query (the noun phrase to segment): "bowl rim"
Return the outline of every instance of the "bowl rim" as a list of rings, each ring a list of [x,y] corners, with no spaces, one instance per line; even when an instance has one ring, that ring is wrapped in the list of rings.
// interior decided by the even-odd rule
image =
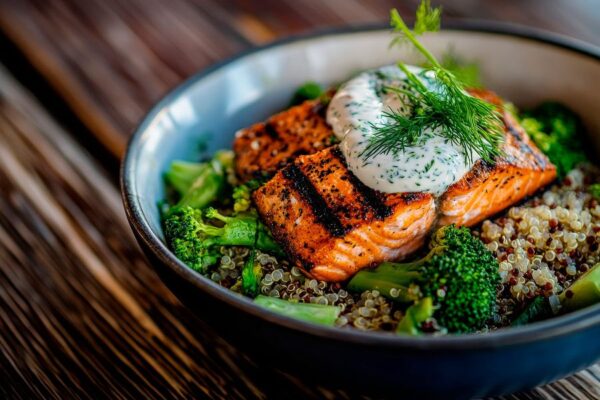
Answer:
[[[356,26],[326,28],[286,37],[264,45],[250,48],[194,74],[162,97],[141,120],[130,138],[121,164],[120,175],[121,194],[127,218],[136,235],[160,261],[189,283],[199,289],[234,308],[282,328],[324,339],[340,341],[348,343],[384,347],[388,349],[461,350],[478,349],[514,345],[549,339],[577,332],[600,324],[600,304],[544,321],[507,329],[501,329],[482,334],[463,334],[459,335],[411,337],[316,325],[277,314],[256,305],[248,298],[221,286],[188,267],[176,257],[152,230],[147,220],[143,217],[142,208],[134,189],[136,163],[138,159],[140,138],[150,124],[165,106],[169,104],[192,85],[219,69],[255,53],[305,40],[317,40],[322,37],[349,34],[357,34],[390,29],[386,24],[369,24]],[[561,48],[589,57],[600,63],[600,47],[577,39],[546,31],[512,23],[478,20],[456,20],[443,25],[443,31],[461,31],[475,33],[489,33],[515,37]]]

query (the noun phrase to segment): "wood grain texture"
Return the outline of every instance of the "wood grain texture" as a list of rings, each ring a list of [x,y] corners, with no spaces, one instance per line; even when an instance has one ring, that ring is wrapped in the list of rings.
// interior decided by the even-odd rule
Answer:
[[[353,394],[319,388],[274,371],[261,369],[220,339],[214,331],[177,302],[152,271],[139,252],[125,220],[114,177],[107,176],[93,156],[73,139],[77,132],[65,132],[4,70],[0,70],[0,398],[222,398],[233,399],[256,398],[362,398]],[[408,14],[417,1],[365,0],[265,0],[257,1],[231,0],[86,0],[0,0],[0,26],[99,140],[117,156],[121,155],[132,128],[148,107],[174,85],[197,70],[249,46],[318,27],[384,21],[392,3]],[[486,1],[444,1],[448,16],[512,20],[569,34],[595,42],[600,40],[599,8],[581,0],[526,0],[518,2]],[[507,399],[600,399],[600,365],[573,376],[531,391],[503,397]]]
[[[103,144],[118,156],[122,155],[129,134],[147,109],[169,89],[198,70],[252,45],[261,44],[283,36],[329,26],[353,25],[386,21],[390,7],[395,6],[408,16],[412,14],[417,1],[370,0],[263,0],[259,1],[237,0],[107,0],[0,0],[0,29],[13,40]],[[592,4],[595,0],[538,0],[506,1],[453,0],[436,2],[444,5],[448,19],[471,18],[510,21],[555,31],[600,44],[600,8]]]

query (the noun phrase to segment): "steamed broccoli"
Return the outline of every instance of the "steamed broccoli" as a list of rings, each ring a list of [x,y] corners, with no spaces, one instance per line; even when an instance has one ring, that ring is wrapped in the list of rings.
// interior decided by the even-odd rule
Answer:
[[[431,297],[426,297],[407,308],[404,318],[399,323],[396,329],[396,333],[400,333],[418,336],[421,332],[420,328],[424,322],[433,317],[435,309],[434,310],[433,301]]]
[[[451,225],[442,228],[437,231],[431,241],[429,254],[420,260],[408,263],[384,263],[373,270],[364,270],[357,273],[348,285],[349,290],[360,292],[376,289],[384,296],[395,301],[409,304],[431,296],[435,309],[434,316],[440,324],[452,332],[470,332],[481,329],[492,313],[496,297],[496,288],[500,281],[497,261],[480,240],[473,236],[467,228],[459,228]]]
[[[219,256],[217,252],[211,249],[206,246],[200,233],[201,220],[201,211],[190,207],[185,207],[174,210],[166,217],[164,223],[167,242],[177,257],[191,268],[197,271],[204,272],[208,266],[216,264]]]
[[[578,278],[570,287],[559,295],[559,299],[561,307],[561,311],[572,311],[586,307],[600,302],[600,263],[598,263],[585,273]]]
[[[341,311],[339,307],[330,305],[326,305],[311,303],[298,303],[268,296],[258,295],[254,301],[257,304],[279,314],[309,322],[325,325],[333,326]]]
[[[226,151],[222,151],[216,153],[211,161],[203,163],[194,163],[182,161],[174,161],[165,175],[166,181],[176,190],[179,195],[179,200],[175,207],[181,207],[188,206],[201,209],[207,206],[215,200],[216,200],[226,186],[226,170],[232,167],[233,159],[233,153]]]
[[[562,178],[571,170],[581,163],[587,160],[581,137],[582,125],[577,115],[564,106],[553,102],[546,102],[530,112],[524,113],[521,124],[531,138],[557,168],[558,177]]]
[[[261,265],[258,263],[256,263],[256,250],[252,249],[249,257],[244,264],[242,269],[241,278],[242,292],[249,296],[254,297],[258,294],[259,284],[263,274]]]
[[[241,215],[233,217],[224,216],[214,209],[210,208],[203,213],[206,218],[215,219],[221,222],[223,226],[218,226],[206,223],[203,219],[202,211],[189,207],[174,207],[165,219],[165,233],[168,242],[178,258],[195,270],[204,270],[206,266],[217,263],[218,255],[214,248],[220,246],[241,246],[254,247],[260,250],[274,254],[281,255],[280,247],[269,234],[265,226],[258,221],[257,217],[249,215]]]
[[[205,241],[205,245],[245,246],[258,248],[257,249],[275,254],[281,254],[281,248],[271,236],[265,226],[260,222],[256,216],[248,215],[239,215],[232,217],[223,215],[213,208],[208,208],[205,212],[205,216],[211,219],[215,219],[224,223],[222,227],[201,223],[200,229],[206,237]]]

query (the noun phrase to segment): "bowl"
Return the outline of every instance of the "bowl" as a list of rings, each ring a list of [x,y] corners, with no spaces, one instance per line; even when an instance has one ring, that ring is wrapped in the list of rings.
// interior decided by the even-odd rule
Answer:
[[[600,356],[600,304],[560,317],[526,326],[499,330],[491,333],[437,337],[405,337],[318,326],[281,316],[257,307],[250,300],[223,288],[185,266],[167,248],[161,228],[157,203],[163,198],[163,173],[173,159],[197,160],[201,153],[230,147],[235,131],[265,118],[284,107],[297,86],[310,79],[326,85],[341,81],[360,70],[392,63],[399,59],[417,63],[416,55],[408,49],[389,49],[390,34],[388,29],[381,26],[335,30],[294,37],[246,52],[193,76],[166,96],[150,110],[131,138],[122,166],[121,177],[122,193],[128,219],[139,243],[161,278],[179,299],[233,344],[259,362],[287,371],[310,385],[316,384],[349,389],[367,394],[425,398],[462,398],[501,394],[526,389],[564,376],[594,363]],[[451,48],[460,58],[480,64],[484,84],[520,107],[531,107],[544,100],[560,100],[581,115],[595,147],[595,154],[600,154],[600,90],[600,49],[570,39],[511,25],[467,23],[422,38],[425,45],[437,56]]]

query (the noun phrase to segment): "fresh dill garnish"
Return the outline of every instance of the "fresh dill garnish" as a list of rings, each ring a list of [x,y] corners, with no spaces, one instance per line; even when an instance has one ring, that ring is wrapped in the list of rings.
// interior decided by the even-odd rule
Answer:
[[[407,114],[391,109],[384,112],[384,122],[372,125],[373,133],[361,156],[367,159],[382,154],[398,154],[410,146],[417,144],[422,140],[425,129],[429,129],[447,139],[450,143],[462,147],[466,163],[479,156],[490,163],[500,154],[500,145],[503,139],[500,117],[494,106],[467,93],[463,84],[454,74],[442,66],[438,61],[416,38],[419,34],[438,31],[440,26],[441,8],[431,8],[430,0],[423,0],[417,10],[414,30],[410,29],[403,20],[396,9],[391,9],[391,25],[397,36],[392,40],[391,45],[406,43],[412,44],[425,58],[428,66],[417,74],[411,72],[402,61],[397,64],[406,76],[406,87],[387,87],[388,91],[395,92],[410,102],[411,111]],[[423,81],[430,81],[432,85],[426,85]]]

